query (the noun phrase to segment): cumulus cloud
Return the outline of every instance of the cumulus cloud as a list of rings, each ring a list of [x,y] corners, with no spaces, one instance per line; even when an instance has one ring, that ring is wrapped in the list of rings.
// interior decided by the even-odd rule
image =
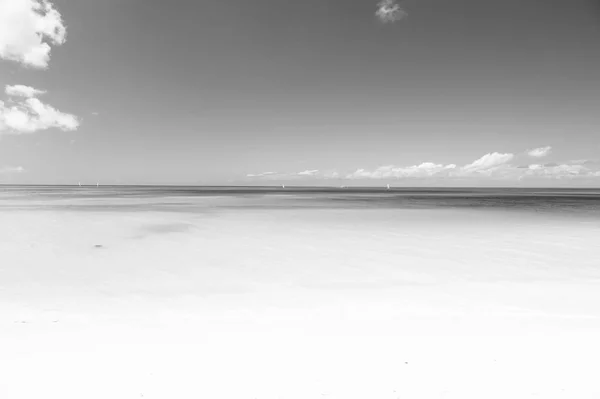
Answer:
[[[577,160],[560,163],[536,163],[528,165],[513,165],[509,163],[516,157],[511,153],[503,153],[493,152],[484,155],[472,162],[460,167],[455,164],[445,164],[428,162],[407,166],[386,165],[369,170],[362,168],[350,173],[341,174],[336,171],[307,170],[296,173],[282,173],[268,172],[248,175],[248,177],[258,177],[267,180],[300,179],[308,177],[317,177],[321,179],[337,179],[360,180],[383,179],[442,179],[450,181],[454,180],[464,182],[464,179],[488,179],[507,182],[531,179],[586,179],[600,177],[600,161]]]
[[[298,175],[303,176],[312,176],[316,175],[319,171],[320,170],[304,170],[306,171],[299,172]]]
[[[510,153],[501,153],[495,152],[486,154],[480,158],[469,164],[462,167],[462,171],[467,172],[484,172],[504,165],[511,161],[514,157],[514,155]]]
[[[426,162],[418,165],[400,167],[392,165],[382,166],[372,171],[368,171],[364,169],[360,169],[346,176],[348,179],[360,179],[364,178],[375,179],[393,178],[414,177],[428,177],[452,170],[456,168],[456,164],[450,164],[446,165],[440,164],[435,164],[430,162]]]
[[[0,167],[0,174],[23,173],[25,170],[22,166],[7,166],[5,167]]]
[[[473,175],[487,176],[496,175],[506,175],[512,168],[508,164],[515,156],[509,153],[499,153],[495,152],[486,154],[480,158],[466,165],[459,167],[455,164],[439,164],[431,162],[426,162],[410,166],[398,166],[392,165],[382,166],[372,170],[359,169],[354,172],[347,175],[346,178],[351,179],[372,179],[403,178],[458,177],[463,177]]]
[[[6,86],[5,91],[7,95],[18,98],[12,98],[7,102],[0,101],[0,132],[17,133],[32,133],[39,130],[45,130],[51,128],[58,128],[65,131],[76,130],[79,125],[79,121],[74,115],[62,112],[57,110],[51,106],[42,102],[34,96],[45,92],[28,86],[18,85],[13,86]]]
[[[541,147],[529,150],[527,153],[529,156],[538,158],[548,156],[553,148],[550,146],[544,146],[546,147]]]
[[[25,97],[29,98],[38,96],[39,95],[47,93],[42,90],[38,90],[32,87],[23,85],[6,85],[5,90],[6,94],[10,96],[16,96]]]
[[[377,5],[377,10],[375,14],[378,19],[384,23],[395,22],[404,18],[407,14],[399,5],[398,3],[393,0],[381,0]]]
[[[60,45],[65,42],[66,34],[66,28],[63,23],[61,15],[49,0],[0,0],[0,58],[15,61],[27,66],[38,68],[47,68],[50,57],[51,45]]]

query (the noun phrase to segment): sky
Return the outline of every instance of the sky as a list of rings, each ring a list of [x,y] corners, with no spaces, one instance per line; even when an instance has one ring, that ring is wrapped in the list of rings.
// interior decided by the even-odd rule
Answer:
[[[295,185],[495,186],[600,186],[600,0],[403,0],[304,0],[295,2],[276,0],[142,0],[0,0],[0,184],[86,184]]]

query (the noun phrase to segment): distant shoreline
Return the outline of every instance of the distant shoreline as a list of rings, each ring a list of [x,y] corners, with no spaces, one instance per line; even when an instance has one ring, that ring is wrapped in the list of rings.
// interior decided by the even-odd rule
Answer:
[[[556,191],[600,191],[600,186],[596,187],[562,187],[532,186],[528,187],[514,186],[400,186],[387,188],[383,185],[361,186],[303,186],[285,185],[285,187],[278,185],[268,185],[263,186],[253,185],[180,185],[158,184],[108,184],[96,186],[96,184],[83,184],[80,186],[77,184],[4,184],[0,183],[0,188],[19,187],[36,187],[77,188],[89,187],[96,188],[111,188],[115,187],[130,188],[174,188],[191,189],[214,190],[283,190],[306,191],[332,190],[339,191],[343,190],[352,191],[362,191],[366,190],[375,191],[388,191],[403,192],[407,191],[434,192],[440,192],[444,191],[453,192],[477,192],[512,191],[543,191],[547,192]]]

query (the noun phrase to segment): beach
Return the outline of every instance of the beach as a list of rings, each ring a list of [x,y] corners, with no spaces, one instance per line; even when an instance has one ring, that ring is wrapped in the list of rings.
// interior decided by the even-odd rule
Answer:
[[[487,194],[421,194],[407,202],[405,193],[338,193],[302,191],[287,196],[280,193],[175,192],[134,189],[126,196],[119,188],[55,189],[15,189],[0,195],[0,397],[11,398],[331,398],[598,398],[600,391],[594,372],[600,369],[600,226],[600,197],[597,193],[545,195],[545,199],[526,192],[506,200]]]

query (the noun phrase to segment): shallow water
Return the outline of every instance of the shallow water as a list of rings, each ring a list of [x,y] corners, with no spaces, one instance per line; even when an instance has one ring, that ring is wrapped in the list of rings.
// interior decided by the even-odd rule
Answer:
[[[600,292],[600,194],[592,190],[424,190],[200,188],[128,187],[1,187],[0,192],[0,370],[0,396],[10,398],[50,397],[73,398],[171,398],[223,397],[260,398],[439,398],[499,397],[592,398],[599,396],[594,370],[600,369]]]

